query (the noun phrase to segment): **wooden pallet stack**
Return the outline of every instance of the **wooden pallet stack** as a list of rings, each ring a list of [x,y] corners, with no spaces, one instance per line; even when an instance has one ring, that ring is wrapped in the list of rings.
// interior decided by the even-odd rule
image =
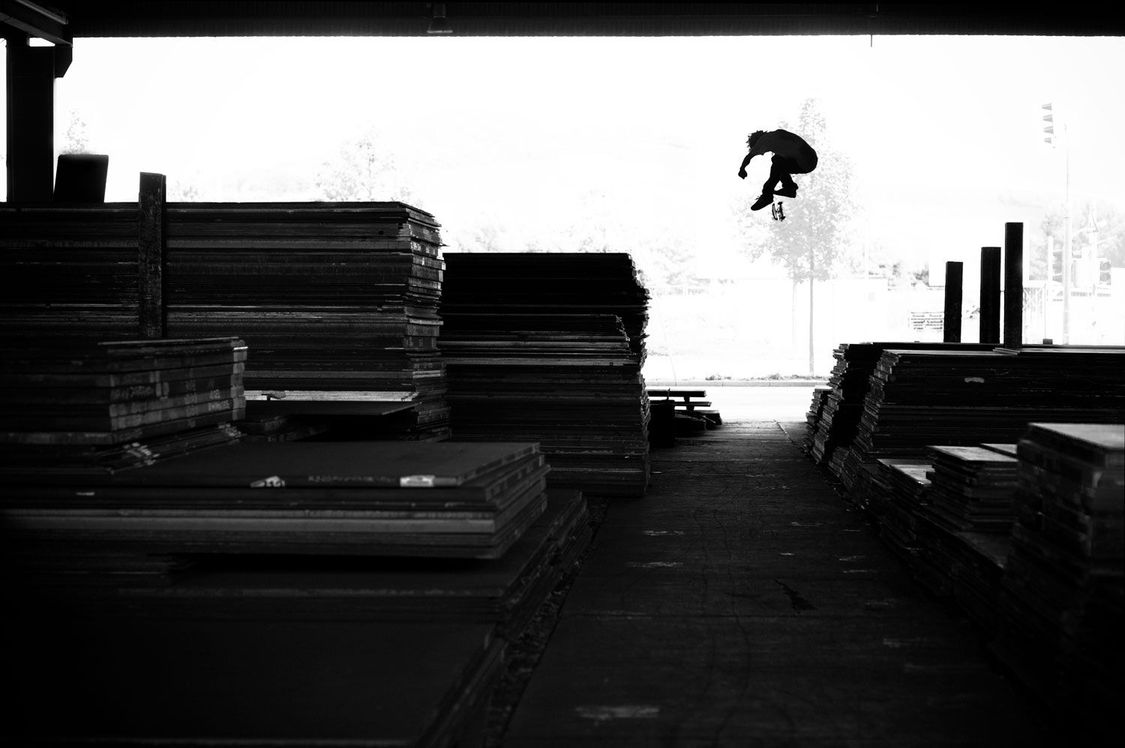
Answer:
[[[355,402],[358,408],[371,401],[410,402],[414,407],[408,438],[437,439],[449,437],[444,370],[436,342],[441,324],[437,314],[443,275],[438,224],[430,214],[401,203],[171,204],[167,208],[166,282],[168,335],[196,336],[237,330],[255,353],[246,374],[248,397],[256,400],[265,392],[285,395],[286,402]]]
[[[1018,444],[1018,521],[1014,524],[999,603],[1002,630],[996,646],[1003,660],[1046,699],[1073,712],[1079,729],[1111,725],[1125,691],[1121,676],[1125,666],[1125,650],[1120,635],[1125,617],[1125,424],[1031,424]]]
[[[454,439],[480,440],[512,438],[539,442],[552,467],[551,486],[575,488],[604,495],[639,496],[646,491],[649,475],[648,402],[640,370],[644,357],[644,328],[647,317],[647,294],[639,283],[630,257],[620,254],[460,254],[447,256],[448,268],[440,312],[444,323],[440,347],[447,366]]]

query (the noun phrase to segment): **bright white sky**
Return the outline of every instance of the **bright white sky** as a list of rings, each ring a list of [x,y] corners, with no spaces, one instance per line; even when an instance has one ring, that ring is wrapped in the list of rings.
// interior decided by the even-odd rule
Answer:
[[[73,110],[88,123],[90,151],[111,154],[108,200],[135,200],[139,171],[156,171],[197,184],[201,200],[311,199],[298,185],[338,151],[341,142],[373,127],[414,179],[415,204],[435,214],[449,231],[481,223],[482,216],[551,229],[579,212],[617,217],[722,244],[731,238],[730,205],[756,196],[764,171],[743,182],[735,176],[748,132],[796,122],[802,99],[818,97],[835,144],[850,156],[876,239],[911,252],[951,259],[1001,241],[1004,220],[1023,220],[1025,206],[1063,197],[1063,151],[1042,144],[1041,104],[1050,100],[1069,127],[1072,190],[1076,198],[1095,197],[1125,207],[1125,100],[1119,77],[1125,66],[1125,40],[1119,38],[865,37],[473,38],[82,39],[76,42],[73,66],[57,86],[58,143]],[[282,172],[293,178],[291,194],[262,194],[255,183]]]

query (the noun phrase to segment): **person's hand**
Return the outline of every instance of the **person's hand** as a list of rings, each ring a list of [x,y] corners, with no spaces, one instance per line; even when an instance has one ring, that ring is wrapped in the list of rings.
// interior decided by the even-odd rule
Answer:
[[[747,175],[747,172],[743,169],[739,169],[738,174],[739,178],[745,179]]]

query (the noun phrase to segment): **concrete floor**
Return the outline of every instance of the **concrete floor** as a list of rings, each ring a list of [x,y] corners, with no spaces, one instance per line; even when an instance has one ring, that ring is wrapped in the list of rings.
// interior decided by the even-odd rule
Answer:
[[[726,426],[654,453],[652,486],[644,499],[611,501],[589,553],[561,609],[555,627],[508,726],[502,745],[775,746],[981,746],[1050,744],[1041,714],[986,656],[976,632],[960,615],[925,595],[864,521],[798,448],[805,424],[729,420]]]

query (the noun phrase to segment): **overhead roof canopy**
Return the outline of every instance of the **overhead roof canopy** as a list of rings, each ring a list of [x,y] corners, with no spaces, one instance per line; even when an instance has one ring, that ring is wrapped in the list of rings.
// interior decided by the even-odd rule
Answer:
[[[1113,3],[1053,4],[969,3],[717,3],[695,2],[665,3],[462,2],[452,3],[266,0],[249,1],[177,0],[0,0],[5,10],[30,5],[57,11],[65,17],[72,37],[255,36],[422,36],[435,30],[433,19],[444,15],[450,33],[457,36],[572,36],[819,35],[1001,35],[1120,36],[1125,32],[1125,22]]]

